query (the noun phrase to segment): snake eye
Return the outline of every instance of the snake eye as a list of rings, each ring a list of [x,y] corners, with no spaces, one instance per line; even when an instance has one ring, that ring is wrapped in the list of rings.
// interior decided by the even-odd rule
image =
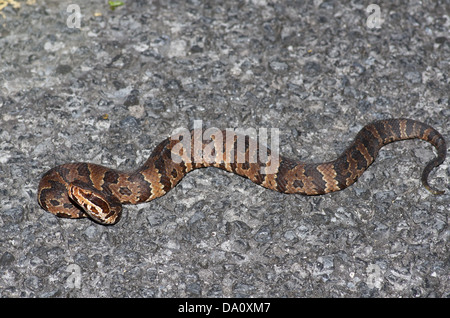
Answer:
[[[102,224],[113,224],[117,222],[120,218],[121,208],[120,204],[116,204],[112,207],[109,200],[99,191],[90,187],[83,186],[83,187],[74,184],[70,184],[69,193],[69,197],[88,215],[93,219],[98,222]]]

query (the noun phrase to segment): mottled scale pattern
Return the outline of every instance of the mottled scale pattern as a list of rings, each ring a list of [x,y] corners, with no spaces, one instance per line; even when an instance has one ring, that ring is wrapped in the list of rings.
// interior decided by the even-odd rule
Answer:
[[[425,188],[436,195],[443,192],[431,188],[428,183],[428,176],[432,169],[440,165],[446,158],[446,144],[442,135],[429,125],[410,119],[401,118],[376,121],[363,127],[348,148],[335,160],[322,163],[306,163],[283,157],[248,137],[244,137],[243,148],[238,143],[240,136],[223,131],[219,131],[204,140],[204,131],[191,131],[189,140],[168,138],[158,145],[144,164],[134,172],[122,172],[91,163],[71,163],[58,166],[45,173],[40,182],[38,192],[38,202],[46,210],[60,217],[77,218],[89,216],[99,223],[106,224],[114,224],[121,218],[121,204],[135,204],[148,202],[164,195],[177,185],[187,173],[195,169],[206,167],[216,167],[247,178],[257,184],[269,189],[290,194],[319,195],[342,190],[354,183],[375,160],[379,151],[384,145],[396,141],[417,138],[431,143],[437,149],[437,156],[427,164],[423,171],[421,180]],[[190,145],[191,149],[202,149],[199,153],[187,151],[185,145]],[[174,160],[177,155],[180,160]]]

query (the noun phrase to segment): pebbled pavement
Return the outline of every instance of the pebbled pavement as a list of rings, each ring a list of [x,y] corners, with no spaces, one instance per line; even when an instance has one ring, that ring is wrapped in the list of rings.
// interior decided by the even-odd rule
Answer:
[[[448,82],[450,51],[448,1],[397,1],[379,4],[380,19],[363,1],[279,1],[257,0],[235,1],[129,1],[112,11],[104,1],[25,1],[2,8],[0,21],[0,297],[448,297],[450,292],[449,243],[450,172],[448,160],[432,174],[431,182],[446,190],[443,196],[433,196],[422,187],[419,180],[422,167],[434,156],[432,146],[417,140],[388,145],[358,183],[343,191],[319,197],[292,196],[271,192],[237,176],[213,169],[191,172],[169,195],[140,206],[126,206],[124,218],[114,227],[101,226],[86,220],[60,220],[39,208],[35,191],[41,174],[54,165],[72,161],[89,161],[121,169],[134,169],[147,158],[153,148],[177,128],[192,128],[194,120],[202,120],[204,127],[233,128],[280,128],[280,150],[284,155],[311,161],[330,160],[344,149],[362,126],[373,120],[403,116],[427,122],[439,130],[449,142],[450,103]],[[81,18],[77,26],[77,6],[68,9],[69,4],[78,5]]]

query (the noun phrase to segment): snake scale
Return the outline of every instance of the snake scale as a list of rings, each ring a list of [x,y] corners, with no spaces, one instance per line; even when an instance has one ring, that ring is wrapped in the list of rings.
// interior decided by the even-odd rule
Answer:
[[[435,195],[444,193],[428,185],[428,176],[432,169],[444,162],[446,155],[446,144],[442,135],[428,124],[409,119],[400,118],[376,121],[362,128],[348,148],[335,160],[322,163],[306,163],[279,156],[253,139],[245,135],[243,147],[238,147],[237,134],[230,136],[224,131],[220,131],[207,140],[194,130],[190,132],[189,140],[170,137],[163,141],[155,148],[146,162],[136,170],[131,172],[122,172],[92,163],[69,163],[52,168],[41,177],[37,194],[40,207],[60,217],[71,218],[89,217],[100,224],[115,224],[121,218],[122,204],[136,204],[150,201],[162,196],[174,188],[187,173],[195,169],[205,167],[216,167],[247,178],[263,187],[283,193],[295,193],[307,195],[319,195],[342,190],[353,184],[374,161],[379,151],[385,145],[395,141],[418,138],[430,143],[437,149],[437,156],[429,162],[423,170],[421,180],[425,188]],[[186,151],[186,147],[200,145],[200,149],[209,156],[198,156],[199,153]],[[266,160],[262,161],[257,154],[266,154]]]

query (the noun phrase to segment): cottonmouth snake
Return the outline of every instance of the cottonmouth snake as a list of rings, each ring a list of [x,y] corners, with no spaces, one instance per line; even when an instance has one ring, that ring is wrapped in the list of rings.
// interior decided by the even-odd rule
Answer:
[[[123,204],[136,204],[149,201],[162,196],[172,189],[189,172],[197,168],[213,166],[240,175],[266,188],[284,193],[297,193],[307,195],[319,195],[344,189],[356,181],[375,159],[379,151],[384,145],[396,141],[416,138],[428,141],[437,149],[437,156],[427,164],[423,171],[421,179],[425,188],[434,194],[444,193],[428,186],[428,176],[432,169],[444,162],[446,155],[446,144],[442,135],[429,125],[409,119],[400,118],[376,121],[363,127],[348,148],[335,160],[322,163],[304,163],[279,156],[247,136],[243,138],[243,148],[238,145],[239,135],[229,135],[224,131],[217,131],[208,138],[202,137],[204,131],[192,130],[186,138],[167,138],[156,147],[146,162],[135,171],[127,173],[90,163],[71,163],[54,167],[43,175],[38,188],[38,203],[46,210],[60,217],[73,218],[89,217],[100,224],[115,224],[120,218]],[[208,156],[201,156],[202,151]]]

